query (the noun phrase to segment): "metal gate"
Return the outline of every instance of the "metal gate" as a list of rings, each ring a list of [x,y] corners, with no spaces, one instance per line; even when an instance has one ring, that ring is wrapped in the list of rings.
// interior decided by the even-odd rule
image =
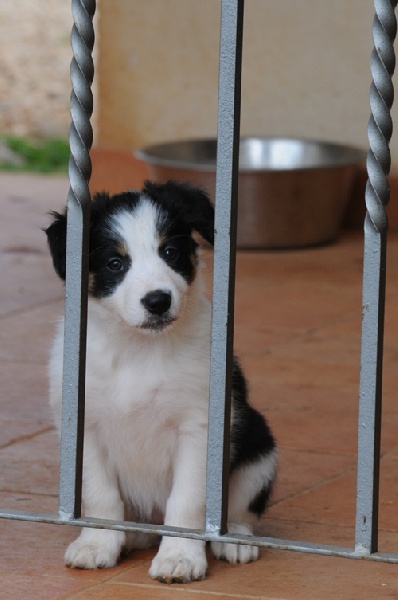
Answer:
[[[221,0],[221,30],[219,76],[219,96],[213,303],[207,473],[206,522],[204,531],[80,517],[84,410],[85,353],[87,314],[88,263],[88,237],[90,194],[88,186],[91,170],[89,152],[92,142],[91,116],[93,104],[91,88],[94,70],[92,56],[94,41],[93,18],[96,6],[95,0],[72,0],[73,17],[71,78],[72,82],[69,177],[68,212],[63,401],[59,501],[59,514],[0,510],[0,518],[144,532],[206,540],[241,543],[329,555],[398,562],[398,553],[378,553],[378,504],[382,390],[383,336],[385,295],[387,227],[386,206],[389,199],[388,175],[390,168],[389,142],[392,132],[391,107],[393,100],[392,74],[395,66],[394,41],[396,33],[395,10],[398,0],[375,0],[375,14],[373,26],[374,47],[371,58],[372,83],[370,96],[371,110],[368,132],[370,148],[367,159],[368,179],[366,197],[361,364],[359,399],[357,491],[355,545],[349,548],[264,537],[254,537],[228,533],[226,525],[229,464],[229,425],[234,309],[234,290],[236,239],[238,156],[239,150],[241,62],[244,0]]]

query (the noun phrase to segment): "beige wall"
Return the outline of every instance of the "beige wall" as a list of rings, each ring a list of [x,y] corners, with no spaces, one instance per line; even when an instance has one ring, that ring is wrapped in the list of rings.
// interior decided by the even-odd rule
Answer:
[[[62,0],[12,0],[12,2],[0,1],[0,133],[34,137],[52,136],[67,137],[70,123],[69,100],[71,86],[69,72],[71,58],[70,33],[73,21],[69,2]]]
[[[369,87],[370,79],[369,58],[373,42],[371,36],[373,5],[372,0],[246,0],[244,40],[242,111],[242,134],[289,135],[320,138],[367,146],[366,128],[369,115]],[[128,149],[152,142],[198,136],[216,135],[219,19],[220,4],[219,0],[99,0],[97,81],[98,87],[96,144],[103,147]]]

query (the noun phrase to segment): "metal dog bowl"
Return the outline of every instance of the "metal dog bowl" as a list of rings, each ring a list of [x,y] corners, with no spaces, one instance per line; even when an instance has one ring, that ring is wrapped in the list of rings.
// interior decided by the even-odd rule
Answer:
[[[250,137],[241,139],[240,148],[238,204],[238,247],[243,248],[287,248],[302,247],[330,242],[336,238],[340,230],[358,167],[365,159],[365,153],[361,150],[343,145],[300,139]],[[217,140],[205,139],[164,143],[140,149],[135,152],[136,157],[147,162],[153,179],[159,183],[172,179],[190,182],[205,189],[214,201]]]

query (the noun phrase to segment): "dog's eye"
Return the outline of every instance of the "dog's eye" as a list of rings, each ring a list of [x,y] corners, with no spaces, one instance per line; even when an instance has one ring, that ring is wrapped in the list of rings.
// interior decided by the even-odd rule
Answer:
[[[120,258],[114,257],[108,261],[107,266],[111,271],[119,271],[123,270],[123,264]]]
[[[178,258],[179,254],[179,253],[178,249],[173,246],[165,246],[162,250],[163,257],[167,260],[170,261],[174,261]]]

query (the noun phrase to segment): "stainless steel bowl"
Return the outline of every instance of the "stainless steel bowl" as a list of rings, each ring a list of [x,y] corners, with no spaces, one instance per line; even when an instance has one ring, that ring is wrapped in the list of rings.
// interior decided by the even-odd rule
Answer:
[[[238,206],[238,247],[243,248],[285,248],[302,247],[330,242],[338,236],[349,199],[358,166],[365,161],[365,151],[344,145],[308,140],[280,138],[246,137],[241,139],[240,146]],[[170,179],[188,181],[205,189],[214,201],[217,140],[212,138],[165,143],[146,147],[135,151],[136,157],[147,162],[153,179],[159,182],[164,182]]]

